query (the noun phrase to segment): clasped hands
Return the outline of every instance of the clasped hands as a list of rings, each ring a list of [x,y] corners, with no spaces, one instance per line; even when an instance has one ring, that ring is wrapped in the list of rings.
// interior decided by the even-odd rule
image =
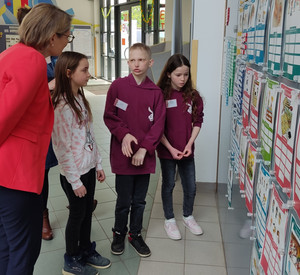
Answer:
[[[192,150],[191,146],[187,145],[184,149],[183,152],[180,151],[173,147],[169,150],[173,158],[173,159],[178,160],[182,159],[183,157],[187,157],[191,155],[192,154]]]

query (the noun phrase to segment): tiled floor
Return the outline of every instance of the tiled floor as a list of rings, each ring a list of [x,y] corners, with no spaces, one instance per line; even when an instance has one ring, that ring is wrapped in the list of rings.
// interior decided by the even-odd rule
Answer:
[[[163,229],[163,214],[160,193],[160,173],[158,164],[156,174],[151,176],[151,181],[148,193],[143,227],[149,230],[142,232],[152,252],[150,258],[140,259],[126,240],[125,253],[120,256],[115,256],[110,253],[110,248],[114,218],[114,210],[116,195],[114,187],[114,175],[110,172],[109,155],[109,149],[110,135],[102,119],[105,101],[105,95],[97,95],[87,92],[86,94],[93,110],[96,138],[103,160],[104,169],[107,177],[105,183],[97,183],[95,197],[98,201],[98,205],[94,213],[92,229],[92,240],[96,241],[98,252],[112,260],[112,266],[105,270],[100,270],[100,274],[127,275],[150,275],[154,274],[191,275],[197,274],[210,275],[243,275],[249,274],[248,266],[250,255],[250,241],[241,240],[238,236],[238,232],[243,221],[246,217],[243,204],[239,202],[239,207],[229,213],[224,195],[226,188],[219,188],[219,193],[215,194],[215,186],[211,184],[197,184],[197,193],[194,210],[194,216],[201,225],[205,234],[201,236],[195,236],[185,229],[182,223],[182,193],[179,180],[175,188],[174,195],[174,203],[175,215],[182,234],[182,240],[174,241],[169,239]],[[43,241],[41,252],[36,265],[34,275],[60,275],[63,264],[63,256],[65,249],[64,231],[68,215],[67,200],[59,183],[59,172],[57,167],[50,169],[50,191],[48,205],[51,224],[54,230],[55,238],[50,241]]]

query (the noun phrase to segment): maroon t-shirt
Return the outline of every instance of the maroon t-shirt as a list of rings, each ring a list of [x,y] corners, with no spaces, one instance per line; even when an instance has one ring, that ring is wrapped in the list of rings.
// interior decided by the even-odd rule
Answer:
[[[181,92],[173,89],[170,99],[166,101],[167,110],[166,115],[165,129],[164,133],[167,139],[173,147],[179,150],[179,151],[183,151],[189,140],[192,132],[193,126],[201,127],[203,120],[203,101],[197,91],[195,99],[197,106],[197,115],[195,119],[193,119],[192,112],[192,103],[190,98],[185,103]],[[166,147],[161,143],[157,146],[158,157],[164,159],[173,159],[172,155]],[[192,158],[194,155],[194,146],[192,146],[193,152],[188,158]]]
[[[132,74],[127,77],[121,78],[114,81],[108,90],[104,115],[104,121],[111,133],[110,158],[112,172],[121,175],[133,175],[155,173],[156,160],[155,159],[155,150],[163,134],[166,110],[165,104],[161,90],[148,77],[138,86]],[[142,166],[135,166],[131,164],[132,158],[125,157],[121,150],[122,140],[128,132],[138,140],[138,145],[131,143],[134,153],[140,148],[145,148],[147,152]]]

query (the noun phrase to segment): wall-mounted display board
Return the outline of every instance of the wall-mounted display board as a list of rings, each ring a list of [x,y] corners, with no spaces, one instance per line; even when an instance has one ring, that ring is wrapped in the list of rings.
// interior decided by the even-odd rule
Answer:
[[[235,116],[233,124],[234,122],[235,127],[232,128],[231,135],[231,149],[232,147],[231,154],[231,162],[235,174],[238,174],[239,165],[240,145],[240,141],[242,129],[242,123],[240,118],[236,117]]]
[[[300,19],[299,21],[300,15],[300,2],[293,0],[287,0],[287,6],[285,15],[284,46],[284,55],[283,70],[284,76],[290,79],[295,81],[300,82]]]
[[[293,192],[294,208],[299,218],[300,216],[300,126],[299,111],[298,116],[298,121],[296,138],[295,145],[294,163],[293,176]]]
[[[227,185],[228,191],[227,189],[228,199],[228,206],[231,207],[232,205],[232,192],[234,176],[234,169],[233,165],[229,165],[228,172],[228,181]]]
[[[264,62],[265,50],[265,43],[267,20],[266,22],[268,9],[269,4],[269,0],[259,0],[258,3],[255,32],[255,63],[259,65],[263,63]]]
[[[283,22],[285,2],[284,0],[273,0],[272,5],[269,24],[268,55],[268,72],[274,75],[279,75],[281,68],[281,53],[282,49],[283,29]]]
[[[245,72],[246,66],[245,62],[240,61],[242,60],[237,60],[237,64],[236,66],[234,83],[233,98],[232,105],[233,115],[236,116],[242,116],[242,101],[244,84]]]
[[[259,253],[259,249],[256,244],[255,241],[252,247],[251,259],[250,268],[250,275],[259,275],[263,274],[263,270],[261,265],[260,262]]]
[[[283,269],[285,275],[299,275],[300,273],[300,224],[299,219],[297,215],[291,214],[287,234],[287,246],[285,251],[284,260],[284,266],[285,264],[284,271]]]
[[[243,99],[242,117],[243,125],[244,128],[248,128],[249,124],[249,120],[250,104],[250,99],[252,86],[253,80],[253,69],[249,67],[246,67],[246,71],[244,84]]]
[[[261,151],[262,157],[264,161],[271,162],[273,143],[274,134],[275,130],[276,110],[277,104],[277,98],[279,87],[279,82],[267,78],[264,92],[262,108],[261,109],[261,128],[260,132],[261,142]]]
[[[242,30],[242,36],[241,53],[243,55],[245,55],[247,49],[248,37],[249,22],[250,10],[250,4],[248,1],[245,1],[244,5],[243,3],[243,13]]]
[[[247,57],[249,62],[254,62],[255,54],[255,32],[256,24],[255,26],[256,21],[256,17],[258,4],[258,0],[250,0],[249,3],[249,18],[248,25],[247,44]]]
[[[0,52],[1,52],[13,45],[19,42],[18,27],[18,25],[0,25]]]
[[[258,170],[258,175],[256,187],[256,218],[255,222],[256,226],[256,240],[259,250],[261,250],[263,246],[263,244],[265,237],[267,217],[269,202],[270,196],[270,192],[271,178],[266,166],[262,163],[260,163]],[[262,253],[259,253],[259,257],[260,255]]]
[[[275,274],[279,275],[282,274],[283,259],[282,255],[284,251],[285,247],[285,242],[286,230],[288,219],[288,210],[283,207],[284,202],[279,195],[274,183],[273,185],[272,192],[271,192],[267,223],[266,231],[260,263],[261,263],[265,274]]]
[[[259,132],[259,128],[260,124],[259,117],[260,105],[262,92],[263,86],[264,88],[263,81],[263,73],[255,70],[253,70],[253,80],[251,92],[250,108],[249,129],[249,133],[252,140],[256,140],[257,142]]]
[[[255,65],[252,60],[251,37],[252,33],[251,12],[253,6],[256,1],[248,0],[239,4],[243,12],[242,36],[249,42],[241,44],[250,46],[244,53],[242,47],[236,63],[236,74],[234,86],[232,113],[234,117],[232,121],[231,163],[233,171],[239,179],[239,185],[248,213],[252,218],[255,235],[252,234],[253,244],[251,258],[249,262],[250,274],[257,274],[300,275],[300,269],[300,125],[300,72],[298,67],[300,58],[300,1],[292,0],[258,0],[255,24]],[[241,78],[237,77],[242,71],[241,63],[245,66],[242,92],[239,93]],[[234,159],[236,150],[239,150],[238,162]],[[249,25],[246,33],[245,26],[244,21]],[[234,188],[229,180],[230,191]],[[230,200],[234,199],[231,194]],[[242,105],[241,114],[239,111]]]
[[[275,163],[275,168],[276,178],[281,188],[285,188],[292,189],[291,183],[292,167],[295,137],[296,133],[296,127],[298,111],[299,99],[299,90],[291,88],[284,84],[281,84],[282,91],[279,97],[277,111],[277,122],[276,127],[274,151]],[[289,197],[291,192],[288,191]]]
[[[245,181],[246,201],[246,206],[248,210],[249,213],[253,213],[253,201],[254,195],[253,197],[254,184],[256,180],[257,154],[256,148],[249,141],[247,151],[247,157],[245,175]]]
[[[245,171],[247,155],[248,140],[248,136],[244,129],[242,129],[240,139],[240,146],[239,161],[239,182],[240,190],[243,191],[245,190]]]

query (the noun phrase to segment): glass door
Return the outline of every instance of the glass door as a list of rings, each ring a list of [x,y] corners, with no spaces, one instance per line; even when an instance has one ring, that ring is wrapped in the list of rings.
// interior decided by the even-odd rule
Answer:
[[[129,49],[131,45],[138,42],[142,42],[142,33],[141,16],[141,12],[140,5],[135,3],[131,3],[133,4],[124,5],[120,7],[120,25],[119,32],[120,41],[118,46],[120,53],[119,58],[119,62],[118,60],[120,70],[119,70],[121,78],[129,74],[129,68],[127,62],[129,55]]]

